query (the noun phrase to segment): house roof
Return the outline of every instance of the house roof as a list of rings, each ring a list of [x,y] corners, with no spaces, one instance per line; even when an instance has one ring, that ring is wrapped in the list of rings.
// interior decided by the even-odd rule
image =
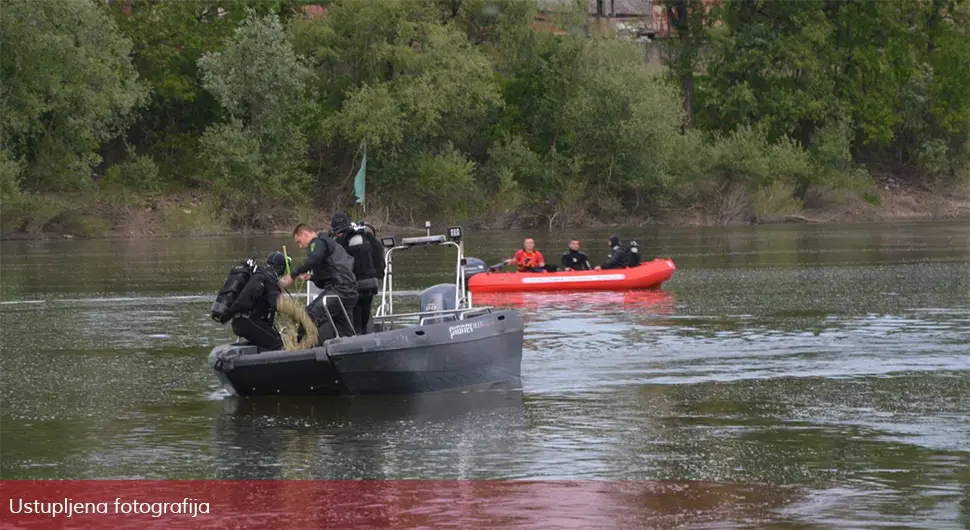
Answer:
[[[653,10],[654,0],[604,0],[604,10],[606,14],[610,14],[612,8],[612,13],[618,16],[649,16],[653,14]],[[596,14],[596,0],[589,0],[589,7],[587,11],[592,14]]]
[[[655,0],[603,0],[604,4],[604,11],[606,15],[613,14],[617,16],[652,16]],[[536,0],[537,6],[540,10],[545,10],[557,8],[565,8],[575,4],[576,0]],[[586,0],[587,7],[586,12],[591,15],[596,15],[597,0]]]
[[[320,5],[316,4],[311,4],[307,5],[303,5],[302,10],[306,15],[312,18],[326,14],[327,10],[326,8]]]

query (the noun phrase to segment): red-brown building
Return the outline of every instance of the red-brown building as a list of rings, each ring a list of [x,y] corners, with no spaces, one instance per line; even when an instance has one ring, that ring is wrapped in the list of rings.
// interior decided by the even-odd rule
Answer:
[[[620,34],[628,36],[633,39],[647,41],[668,36],[670,32],[670,25],[666,9],[661,0],[579,0],[586,3],[586,12],[589,17],[598,20],[598,25],[611,28]],[[554,10],[568,8],[576,4],[577,0],[536,0],[540,14]],[[708,10],[721,0],[702,0]]]

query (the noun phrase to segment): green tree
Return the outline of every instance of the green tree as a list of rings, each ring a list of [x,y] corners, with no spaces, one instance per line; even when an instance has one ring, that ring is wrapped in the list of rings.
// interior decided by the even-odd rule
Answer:
[[[762,125],[771,142],[790,136],[806,145],[818,128],[842,115],[845,107],[836,96],[834,78],[829,72],[832,50],[830,43],[832,27],[823,10],[824,2],[817,0],[790,2],[725,0],[721,17],[724,26],[712,39],[712,56],[707,74],[698,88],[700,103],[698,119],[705,129],[729,132],[741,125]]]
[[[0,19],[0,109],[0,141],[3,147],[3,187],[20,187],[34,191],[69,191],[90,187],[92,172],[102,161],[99,151],[103,143],[121,134],[131,122],[135,110],[147,100],[146,89],[131,62],[131,42],[119,32],[115,22],[93,3],[68,0],[8,0],[3,3],[3,15]]]
[[[229,43],[220,51],[206,53],[199,60],[203,86],[213,95],[230,117],[229,121],[209,126],[202,137],[202,154],[211,168],[210,176],[216,195],[236,205],[234,222],[255,222],[266,201],[287,199],[306,193],[304,187],[308,182],[305,157],[307,144],[302,121],[309,106],[307,96],[312,73],[290,45],[278,16],[274,14],[260,17],[253,10],[235,31]]]
[[[508,109],[502,121],[503,136],[492,150],[485,173],[493,190],[516,184],[530,196],[525,201],[533,212],[550,217],[566,211],[579,214],[589,209],[601,215],[622,215],[622,210],[644,208],[659,191],[672,184],[674,175],[670,168],[684,116],[677,93],[647,66],[640,46],[608,37],[591,39],[575,34],[532,33],[516,36],[517,46],[507,45],[506,50],[518,50],[504,58],[503,93]]]
[[[923,175],[934,177],[948,177],[963,171],[964,176],[970,176],[970,96],[970,73],[967,66],[970,60],[970,3],[959,0],[935,0],[919,3],[910,16],[919,22],[918,27],[926,28],[921,32],[922,38],[916,43],[914,53],[919,59],[909,83],[904,86],[900,103],[904,118],[897,128],[896,150],[900,158],[914,161]]]
[[[660,4],[664,10],[664,15],[674,35],[663,41],[664,52],[664,63],[667,67],[667,77],[680,86],[686,115],[686,128],[694,127],[694,77],[702,67],[703,54],[708,46],[710,25],[715,19],[715,15],[707,9],[702,0],[661,0]]]
[[[835,82],[835,94],[843,101],[847,102],[846,110],[858,130],[861,146],[888,146],[893,140],[895,127],[899,121],[897,93],[914,72],[912,49],[915,38],[905,19],[906,7],[902,2],[879,3],[835,1],[827,4],[828,16],[834,27],[830,42],[833,50],[830,74]]]
[[[431,173],[436,170],[447,171],[462,183],[471,173],[471,165],[458,160],[480,147],[484,122],[501,108],[501,99],[490,58],[468,40],[466,33],[453,23],[442,21],[442,10],[435,3],[350,1],[332,4],[326,18],[296,20],[291,28],[296,49],[313,57],[317,86],[316,134],[312,137],[313,153],[327,152],[344,174],[360,145],[366,144],[368,156],[368,179],[376,196],[391,202],[426,201],[431,196],[445,197],[452,190]],[[342,174],[330,170],[327,185]],[[428,160],[435,155],[443,158],[435,164]],[[395,189],[395,194],[381,194],[381,190]]]

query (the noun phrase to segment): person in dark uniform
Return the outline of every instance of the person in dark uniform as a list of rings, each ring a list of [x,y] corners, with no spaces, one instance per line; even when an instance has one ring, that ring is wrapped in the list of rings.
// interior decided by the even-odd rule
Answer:
[[[279,287],[286,288],[293,284],[293,277],[307,278],[308,273],[314,284],[322,291],[307,308],[308,313],[318,327],[321,342],[333,336],[333,330],[327,317],[328,310],[340,336],[350,336],[355,334],[353,323],[349,318],[358,299],[357,282],[353,271],[354,259],[325,232],[316,232],[308,225],[301,223],[293,231],[294,240],[302,248],[307,248],[308,258],[288,276],[281,277]],[[324,307],[324,296],[330,296],[327,300]],[[344,309],[349,317],[344,319]],[[331,296],[336,294],[336,299]]]
[[[266,267],[260,267],[252,275],[228,310],[228,314],[232,315],[231,327],[235,334],[260,348],[279,350],[283,348],[282,338],[274,326],[277,300],[281,293],[278,283],[279,276],[284,273],[287,264],[284,255],[280,252],[272,252],[267,258]]]
[[[600,266],[595,267],[595,270],[624,268],[628,266],[629,258],[629,251],[619,243],[619,239],[616,235],[612,235],[609,239],[609,245],[612,250],[609,256],[607,262]]]
[[[331,228],[335,241],[343,247],[354,259],[354,271],[358,287],[358,298],[353,310],[353,318],[355,330],[359,334],[367,333],[371,315],[373,298],[379,291],[379,286],[384,277],[385,265],[382,246],[371,231],[364,226],[353,225],[346,213],[338,212],[332,217]]]
[[[561,262],[563,269],[568,271],[575,270],[590,270],[592,267],[586,254],[580,251],[580,240],[574,239],[569,242],[569,251],[563,252]]]

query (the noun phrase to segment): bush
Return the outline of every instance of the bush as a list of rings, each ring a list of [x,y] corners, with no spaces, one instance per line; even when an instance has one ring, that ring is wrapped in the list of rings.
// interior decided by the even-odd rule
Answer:
[[[31,193],[23,193],[16,197],[5,200],[0,215],[0,223],[4,235],[22,233],[33,237],[45,232],[56,233],[64,233],[84,236],[101,235],[111,227],[102,214],[97,196],[85,194],[42,195]]]
[[[0,201],[4,202],[17,199],[20,194],[20,180],[23,168],[22,162],[10,158],[4,149],[0,149]]]
[[[796,190],[812,179],[817,169],[812,163],[808,153],[795,142],[786,137],[775,143],[769,143],[764,128],[758,127],[740,126],[728,135],[714,134],[707,143],[702,143],[695,137],[692,146],[698,150],[693,164],[678,164],[677,171],[692,170],[696,172],[689,186],[694,200],[707,205],[708,214],[720,225],[791,213],[801,208],[802,204]]]
[[[160,191],[161,183],[158,166],[151,157],[137,154],[132,145],[126,145],[128,155],[126,161],[106,169],[104,177],[100,180],[100,185],[103,190],[126,190],[147,193]]]

